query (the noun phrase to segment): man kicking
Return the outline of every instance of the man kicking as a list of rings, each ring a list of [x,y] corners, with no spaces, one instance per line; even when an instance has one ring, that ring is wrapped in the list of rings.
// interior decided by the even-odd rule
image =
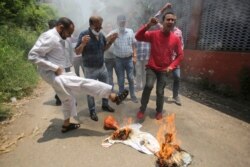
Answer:
[[[56,25],[54,28],[42,33],[31,50],[28,55],[28,59],[33,63],[37,65],[39,73],[44,80],[51,85],[61,100],[62,102],[62,108],[64,116],[64,121],[61,132],[64,133],[68,131],[76,129],[80,127],[81,124],[71,123],[69,118],[77,115],[76,108],[76,101],[75,96],[78,94],[97,96],[104,98],[109,98],[110,100],[118,105],[126,98],[128,94],[128,90],[125,90],[119,95],[112,93],[112,86],[96,80],[88,79],[79,77],[70,73],[64,73],[65,63],[65,57],[64,52],[65,48],[65,39],[71,36],[74,31],[74,24],[69,18],[63,17],[58,20]]]

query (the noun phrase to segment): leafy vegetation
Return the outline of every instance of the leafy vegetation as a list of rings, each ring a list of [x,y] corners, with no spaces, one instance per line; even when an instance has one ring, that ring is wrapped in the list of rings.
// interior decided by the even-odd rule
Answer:
[[[10,108],[4,107],[2,107],[4,106],[0,104],[0,121],[2,121],[10,117],[11,117],[12,114]]]
[[[53,9],[48,6],[48,5],[36,3],[36,0],[2,0],[0,3],[0,46],[0,115],[1,119],[9,116],[9,110],[4,107],[2,103],[3,102],[9,101],[11,97],[20,98],[27,95],[31,93],[33,89],[36,85],[38,80],[38,76],[35,67],[31,63],[27,61],[27,56],[28,52],[31,48],[40,33],[48,28],[47,23],[49,19],[55,18],[56,15]]]

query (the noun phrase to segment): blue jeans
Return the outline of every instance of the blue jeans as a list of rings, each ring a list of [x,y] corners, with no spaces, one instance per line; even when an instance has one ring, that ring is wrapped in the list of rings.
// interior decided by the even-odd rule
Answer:
[[[122,58],[116,57],[116,62],[117,76],[118,80],[119,92],[120,93],[124,90],[125,78],[125,70],[126,72],[129,85],[129,89],[131,98],[136,98],[135,94],[134,85],[134,67],[132,59],[132,56],[126,58]]]
[[[115,74],[116,72],[117,74],[115,65],[116,63],[115,58],[111,58],[109,59],[105,59],[105,64],[107,69],[108,75],[108,83],[113,86],[111,87],[114,88],[113,75],[113,70],[115,70]]]
[[[98,68],[94,68],[84,67],[84,74],[86,78],[98,80],[105,83],[108,83],[108,73],[105,65],[101,66],[103,67]],[[87,95],[88,106],[90,113],[90,114],[94,112],[95,112],[95,101],[93,96]],[[108,99],[104,98],[102,100],[102,106],[108,106]]]
[[[173,79],[173,91],[172,89],[173,93],[173,98],[176,98],[178,96],[180,83],[180,68],[177,68],[172,71]]]
[[[146,82],[143,91],[141,99],[141,105],[140,110],[141,112],[145,112],[150,96],[152,90],[154,86],[155,81],[157,80],[156,89],[156,96],[157,94],[156,101],[156,111],[158,112],[162,112],[163,108],[164,100],[164,89],[166,85],[167,78],[167,74],[164,72],[158,72],[148,68],[146,70]]]

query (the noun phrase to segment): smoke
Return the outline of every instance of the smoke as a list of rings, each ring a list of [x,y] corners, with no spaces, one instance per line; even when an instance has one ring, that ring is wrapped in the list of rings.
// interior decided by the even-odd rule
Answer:
[[[88,28],[89,25],[88,20],[91,15],[98,15],[102,16],[104,20],[103,25],[108,22],[115,26],[116,26],[116,19],[117,15],[122,14],[126,15],[128,24],[128,27],[134,29],[134,31],[142,24],[146,22],[148,18],[152,16],[167,2],[170,0],[153,0],[155,1],[147,0],[116,0],[118,1],[110,0],[90,0],[92,1],[86,0],[51,0],[51,3],[58,12],[59,16],[60,17],[64,16],[70,18],[75,24],[77,30],[82,30]]]
[[[75,24],[77,29],[84,29],[88,27],[89,25],[88,21],[90,16],[93,15],[99,15],[103,17],[104,21],[104,23],[106,22],[110,22],[115,23],[117,15],[121,14],[125,14],[126,15],[131,12],[135,9],[135,5],[137,0],[116,1],[110,0],[90,0],[92,1],[86,0],[52,0],[52,4],[56,9],[58,11],[59,17],[65,16],[66,17],[70,18]]]
[[[185,0],[132,0],[116,0],[118,1],[110,0],[56,0],[50,0],[55,9],[58,11],[59,17],[65,16],[71,19],[75,24],[75,30],[76,34],[88,28],[89,26],[89,17],[93,15],[99,15],[104,18],[103,26],[104,28],[107,23],[111,24],[113,28],[117,28],[116,19],[119,14],[124,14],[127,18],[127,27],[132,29],[136,32],[141,25],[146,23],[150,17],[154,16],[159,9],[160,9],[168,2],[172,4],[173,11],[177,14],[177,26],[182,30],[185,44],[188,36],[190,21],[191,17],[192,7],[198,0],[193,0],[189,1]]]

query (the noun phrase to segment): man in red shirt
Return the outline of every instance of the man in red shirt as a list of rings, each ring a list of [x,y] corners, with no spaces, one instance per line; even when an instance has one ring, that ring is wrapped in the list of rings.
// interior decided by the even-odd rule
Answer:
[[[180,39],[175,35],[171,31],[173,28],[175,21],[175,16],[173,12],[168,12],[163,15],[163,28],[159,30],[151,31],[147,31],[153,26],[157,24],[158,22],[157,18],[150,18],[149,22],[145,25],[141,27],[138,31],[135,36],[138,41],[143,41],[151,43],[151,50],[149,60],[146,66],[146,84],[142,94],[140,111],[136,114],[138,119],[144,119],[144,113],[146,109],[149,99],[152,90],[156,79],[157,80],[156,91],[157,98],[156,99],[156,113],[155,117],[157,120],[162,119],[162,113],[164,101],[164,89],[166,85],[167,78],[167,74],[177,67],[183,59],[183,54],[182,45]],[[175,60],[171,59],[174,51],[177,55]]]

